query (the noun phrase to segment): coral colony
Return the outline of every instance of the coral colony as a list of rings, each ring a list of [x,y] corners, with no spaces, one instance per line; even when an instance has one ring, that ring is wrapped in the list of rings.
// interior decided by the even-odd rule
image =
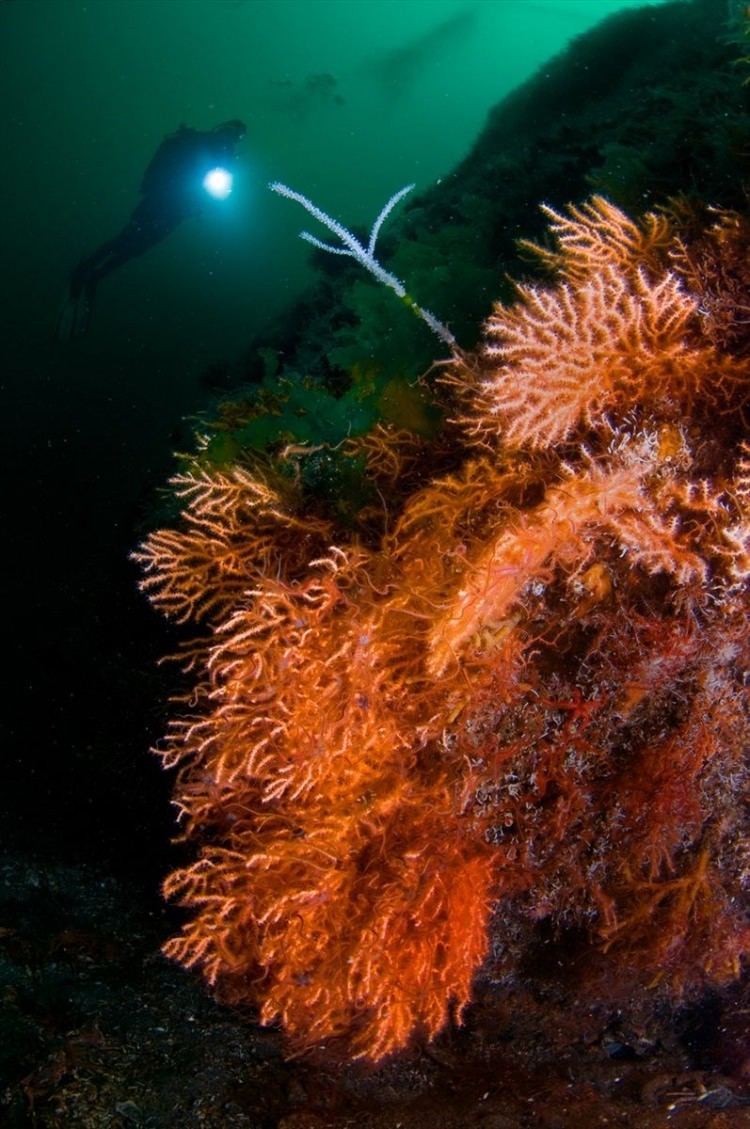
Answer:
[[[183,511],[178,527],[152,533],[137,555],[150,601],[176,622],[200,622],[204,636],[186,645],[182,658],[193,685],[179,701],[160,756],[177,773],[175,796],[184,837],[201,845],[197,860],[167,878],[165,894],[190,909],[191,918],[164,951],[203,974],[224,1001],[257,1005],[262,1023],[281,1022],[293,1049],[343,1045],[350,1056],[376,1061],[462,1017],[480,968],[499,985],[521,978],[542,932],[563,953],[574,944],[597,956],[599,976],[587,986],[592,999],[612,977],[674,1003],[737,979],[750,934],[742,909],[750,878],[747,795],[750,526],[750,448],[745,440],[750,389],[750,229],[738,215],[673,209],[635,222],[599,196],[562,215],[548,209],[551,248],[536,248],[550,281],[519,287],[515,304],[495,307],[475,356],[453,349],[438,386],[451,420],[432,442],[382,425],[350,443],[350,455],[364,461],[371,499],[355,522],[336,522],[277,460],[250,457],[213,467],[198,455],[172,481]],[[576,997],[586,1007],[585,976]]]

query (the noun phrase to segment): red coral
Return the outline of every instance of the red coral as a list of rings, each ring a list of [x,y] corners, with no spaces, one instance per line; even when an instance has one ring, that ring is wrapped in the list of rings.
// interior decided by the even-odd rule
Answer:
[[[465,448],[448,475],[436,448],[433,476],[415,484],[430,455],[425,443],[382,429],[361,444],[383,510],[363,515],[366,539],[315,516],[299,489],[247,468],[218,473],[195,467],[174,481],[184,505],[184,527],[151,535],[138,555],[152,602],[178,620],[207,618],[211,634],[189,652],[198,679],[189,709],[174,720],[161,755],[179,768],[175,793],[186,835],[204,841],[199,860],[167,879],[166,892],[193,910],[193,918],[165,950],[186,966],[199,968],[225,1000],[256,1002],[262,1022],[280,1020],[297,1047],[344,1039],[352,1054],[376,1060],[402,1047],[416,1032],[431,1038],[470,1001],[473,977],[493,946],[494,973],[519,975],[541,923],[589,938],[622,971],[681,999],[702,984],[731,980],[750,944],[739,901],[747,883],[748,671],[747,583],[750,548],[750,466],[740,413],[750,381],[749,362],[717,347],[685,282],[674,272],[676,238],[666,220],[651,216],[640,227],[599,198],[564,217],[551,214],[559,250],[545,254],[560,280],[546,289],[524,288],[517,307],[495,310],[479,360],[457,359],[449,379],[463,393]],[[413,488],[397,515],[386,503]]]

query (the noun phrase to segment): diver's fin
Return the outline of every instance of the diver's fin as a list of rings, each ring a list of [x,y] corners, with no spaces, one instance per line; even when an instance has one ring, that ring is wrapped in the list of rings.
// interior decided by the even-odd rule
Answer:
[[[58,342],[66,342],[87,333],[89,328],[92,314],[95,289],[93,284],[89,283],[78,287],[75,295],[71,286],[67,288],[59,309],[54,334],[54,340]]]

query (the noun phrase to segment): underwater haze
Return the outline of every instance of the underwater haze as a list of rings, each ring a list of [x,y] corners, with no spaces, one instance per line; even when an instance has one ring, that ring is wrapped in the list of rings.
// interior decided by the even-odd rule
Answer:
[[[13,157],[1,186],[5,252],[15,277],[3,308],[29,341],[47,338],[66,277],[77,260],[121,228],[137,201],[142,175],[160,141],[182,123],[202,130],[236,117],[247,123],[233,195],[106,280],[98,299],[90,343],[125,356],[157,357],[161,367],[179,364],[186,387],[197,369],[242,347],[269,315],[278,311],[305,279],[306,249],[295,240],[301,216],[266,191],[267,181],[279,179],[304,192],[349,224],[366,224],[392,192],[409,182],[425,190],[465,156],[492,105],[571,39],[614,10],[636,4],[615,0],[132,0],[11,0],[0,5],[3,152]]]
[[[493,106],[570,41],[616,10],[640,6],[619,0],[7,0],[0,2],[1,208],[3,270],[0,302],[5,350],[2,368],[8,471],[22,485],[4,496],[6,557],[16,572],[7,628],[19,647],[9,695],[18,708],[2,716],[12,768],[0,805],[20,812],[34,796],[35,835],[69,835],[81,807],[83,829],[94,812],[106,824],[112,811],[132,809],[123,777],[141,797],[147,777],[155,795],[163,786],[148,747],[161,729],[160,717],[142,717],[127,678],[153,678],[141,639],[164,638],[139,594],[127,554],[139,541],[154,494],[173,468],[173,451],[192,444],[190,417],[208,403],[206,372],[238,362],[263,329],[313,277],[309,247],[296,237],[308,218],[298,207],[266,190],[277,179],[308,195],[347,225],[369,225],[390,194],[409,182],[424,192],[450,173],[472,148]],[[248,133],[239,146],[234,191],[102,280],[88,334],[58,343],[52,334],[66,281],[77,262],[122,230],[137,203],[145,169],[163,140],[182,125],[205,131],[231,118],[245,121]],[[72,748],[85,759],[88,795],[70,783]],[[103,747],[106,757],[83,753]]]

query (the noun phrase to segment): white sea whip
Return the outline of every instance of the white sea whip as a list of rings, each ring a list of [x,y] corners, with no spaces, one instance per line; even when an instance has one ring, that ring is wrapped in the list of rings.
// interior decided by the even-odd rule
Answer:
[[[344,255],[355,259],[380,282],[394,291],[397,295],[449,348],[454,349],[457,344],[451,331],[429,311],[418,305],[407,292],[403,283],[394,275],[383,267],[375,257],[375,247],[381,226],[394,207],[415,185],[407,185],[391,196],[380,212],[372,227],[366,248],[355,236],[336,220],[316,206],[310,199],[279,182],[274,182],[268,185],[275,193],[299,203],[318,221],[332,232],[341,242],[342,246],[335,246],[323,241],[306,231],[300,233],[301,238],[318,248],[333,254]]]

